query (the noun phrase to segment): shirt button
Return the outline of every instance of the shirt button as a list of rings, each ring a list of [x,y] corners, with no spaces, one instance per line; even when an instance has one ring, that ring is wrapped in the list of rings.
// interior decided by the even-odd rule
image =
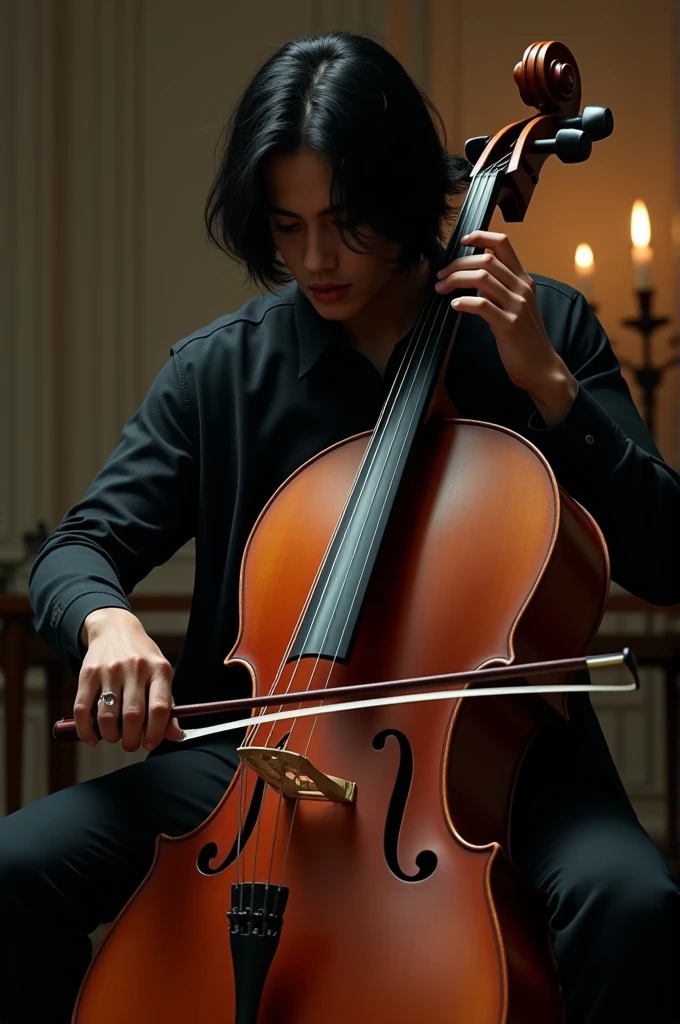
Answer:
[[[585,436],[585,442],[589,444],[593,444],[595,440],[594,436],[591,434],[589,434]]]

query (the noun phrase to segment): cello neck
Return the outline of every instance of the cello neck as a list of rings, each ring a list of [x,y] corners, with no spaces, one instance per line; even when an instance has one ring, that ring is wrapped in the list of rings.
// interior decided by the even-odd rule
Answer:
[[[289,652],[289,661],[305,656],[345,663],[349,658],[365,594],[414,441],[426,413],[460,316],[450,307],[450,296],[442,297],[433,290],[419,317],[364,456],[343,514],[327,551],[307,607]],[[491,169],[474,176],[445,255],[443,265],[475,250],[460,244],[460,239],[470,232],[488,227],[497,198],[499,174]]]

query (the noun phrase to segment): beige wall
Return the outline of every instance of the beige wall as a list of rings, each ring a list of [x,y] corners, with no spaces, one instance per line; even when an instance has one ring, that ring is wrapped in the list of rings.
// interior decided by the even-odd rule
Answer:
[[[525,115],[510,74],[526,45],[538,38],[560,38],[571,47],[582,70],[585,102],[611,105],[617,122],[614,137],[597,145],[591,161],[575,168],[548,161],[526,221],[509,232],[527,268],[574,283],[572,260],[577,242],[589,241],[597,259],[597,297],[605,325],[630,357],[638,356],[633,339],[618,323],[633,312],[627,217],[634,197],[645,198],[652,217],[659,310],[673,314],[675,297],[670,231],[677,179],[674,102],[675,42],[671,0],[642,4],[628,0],[573,0],[567,8],[531,0],[509,6],[505,0],[296,0],[247,4],[230,0],[0,0],[0,60],[10,88],[0,90],[0,489],[0,558],[19,553],[21,533],[42,516],[54,526],[69,503],[77,499],[115,444],[125,420],[138,404],[173,342],[213,317],[237,307],[245,297],[241,272],[205,243],[201,218],[220,124],[258,64],[276,45],[299,33],[338,27],[373,33],[391,44],[442,109],[453,147]],[[645,692],[615,706],[599,705],[609,740],[645,823],[655,835],[664,831],[663,708],[660,682],[649,676]],[[26,800],[45,790],[41,680],[33,678],[27,725]],[[144,582],[142,590],[191,588],[192,552],[187,549]],[[660,443],[668,459],[675,458],[676,377],[670,379],[662,394]],[[104,746],[80,752],[82,777],[120,764],[121,752]]]

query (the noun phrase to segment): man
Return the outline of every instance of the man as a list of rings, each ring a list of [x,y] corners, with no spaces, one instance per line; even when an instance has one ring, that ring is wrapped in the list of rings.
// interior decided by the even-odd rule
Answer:
[[[548,457],[562,486],[594,514],[609,545],[613,578],[635,594],[664,605],[680,600],[680,479],[662,460],[637,413],[608,342],[582,296],[563,284],[526,273],[505,235],[477,231],[465,241],[479,253],[456,261],[436,277],[441,257],[436,238],[452,197],[465,186],[469,168],[444,150],[426,101],[393,56],[366,38],[339,33],[291,42],[272,56],[248,86],[232,118],[223,160],[207,204],[210,234],[265,287],[292,282],[178,342],[105,467],[41,549],[31,576],[31,593],[39,631],[80,677],[74,709],[80,739],[97,743],[90,717],[95,704],[102,740],[152,751],[146,761],[41,800],[0,823],[1,1019],[68,1021],[90,954],[88,933],[120,911],[150,867],[156,834],[182,835],[200,823],[221,798],[236,766],[233,736],[177,745],[181,727],[171,716],[172,703],[217,699],[232,692],[222,664],[238,632],[238,576],[244,546],[256,517],[277,486],[303,462],[332,443],[374,426],[418,311],[431,291],[477,290],[453,301],[465,316],[448,369],[447,388],[460,415],[502,423],[529,438]],[[587,699],[572,702],[572,721],[536,742],[521,773],[513,820],[512,859],[531,881],[545,890],[568,1024],[678,1022],[673,979],[677,967],[678,897],[662,859],[632,811]],[[187,639],[175,674],[129,609],[127,596],[141,578],[195,536],[196,578]]]

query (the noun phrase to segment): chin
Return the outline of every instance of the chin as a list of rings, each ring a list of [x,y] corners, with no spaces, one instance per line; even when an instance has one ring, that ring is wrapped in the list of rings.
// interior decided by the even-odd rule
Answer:
[[[349,319],[354,315],[355,311],[348,308],[346,303],[338,303],[334,306],[322,305],[314,303],[314,307],[317,312],[322,318],[333,321],[344,321]]]
[[[314,301],[313,296],[309,296],[312,303],[316,311],[321,317],[330,321],[344,321],[349,320],[355,317],[361,312],[366,304],[355,301],[342,301],[332,304],[325,304]]]

